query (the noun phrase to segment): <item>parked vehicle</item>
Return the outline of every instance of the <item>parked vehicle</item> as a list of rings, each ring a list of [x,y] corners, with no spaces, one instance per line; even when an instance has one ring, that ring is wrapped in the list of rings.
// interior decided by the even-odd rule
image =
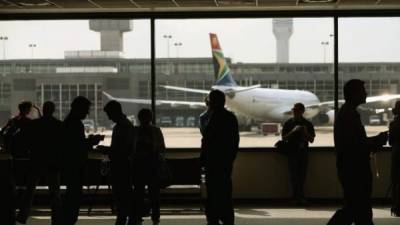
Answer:
[[[179,116],[175,118],[175,126],[178,127],[184,127],[185,125],[184,117],[180,116]]]
[[[369,124],[372,125],[381,125],[382,123],[381,118],[377,115],[371,115],[369,118]]]
[[[189,127],[195,127],[196,125],[196,118],[193,116],[189,116],[191,117],[187,117],[186,122],[186,126]]]
[[[173,123],[172,124],[172,120],[171,117],[167,116],[162,116],[160,120],[160,126],[163,127],[171,127]]]

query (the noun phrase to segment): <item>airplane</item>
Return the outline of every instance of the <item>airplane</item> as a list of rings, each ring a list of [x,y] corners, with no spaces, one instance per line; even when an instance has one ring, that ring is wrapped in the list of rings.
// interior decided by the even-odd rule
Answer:
[[[247,123],[254,121],[271,122],[281,123],[288,119],[291,115],[291,110],[294,104],[300,102],[304,104],[306,109],[304,117],[308,119],[315,119],[322,124],[332,124],[334,118],[333,101],[321,102],[317,96],[311,92],[303,90],[291,90],[285,89],[263,88],[259,85],[248,86],[244,87],[237,84],[233,77],[230,69],[225,58],[216,34],[210,33],[210,40],[213,59],[216,82],[211,88],[211,90],[219,90],[225,93],[226,97],[226,106],[240,117],[248,118]],[[156,105],[167,104],[173,106],[185,105],[192,108],[205,107],[204,102],[177,101],[173,100],[156,100]],[[165,89],[178,91],[196,93],[205,95],[209,94],[210,90],[188,88],[176,86],[162,85]],[[123,98],[116,98],[103,91],[108,98],[127,103],[146,104],[151,104],[150,100],[143,99]],[[400,95],[383,95],[379,96],[367,97],[367,103],[379,102],[400,99]],[[338,102],[341,104],[345,101],[341,100]]]

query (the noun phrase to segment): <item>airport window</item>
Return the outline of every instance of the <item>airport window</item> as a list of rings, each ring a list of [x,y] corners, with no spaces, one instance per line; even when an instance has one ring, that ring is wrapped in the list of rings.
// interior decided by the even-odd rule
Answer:
[[[365,87],[369,97],[385,95],[390,99],[390,95],[394,95],[399,93],[398,73],[394,72],[400,67],[398,63],[400,59],[400,45],[398,41],[400,24],[400,18],[396,17],[392,17],[378,18],[371,17],[367,18],[339,18],[339,63],[342,65],[352,62],[357,62],[357,66],[350,67],[349,72],[341,70],[339,72],[339,79],[345,81],[353,78],[362,79],[365,83]],[[390,110],[394,105],[396,99],[387,101],[375,102],[368,101],[359,111],[368,135],[374,135],[381,131],[388,130],[387,126],[392,118],[392,114]]]
[[[210,43],[209,32],[215,32],[233,78],[239,85],[244,87],[259,84],[266,89],[304,90],[313,94],[322,102],[329,102],[333,100],[334,91],[333,72],[333,27],[332,18],[295,18],[291,20],[280,20],[280,26],[290,26],[289,50],[287,55],[277,51],[275,39],[284,37],[278,27],[274,27],[274,19],[208,19],[156,20],[156,100],[167,100],[173,102],[168,104],[158,104],[156,117],[165,134],[168,147],[200,147],[200,135],[198,129],[198,116],[204,109],[202,102],[206,92],[216,83],[216,74]],[[0,60],[0,110],[14,113],[16,103],[24,96],[38,104],[49,99],[55,101],[59,109],[56,114],[61,118],[68,113],[70,101],[78,95],[83,95],[95,102],[89,119],[94,119],[97,126],[109,127],[110,123],[102,112],[102,107],[108,99],[103,92],[137,102],[150,99],[150,20],[132,20],[136,29],[129,29],[129,22],[123,29],[123,50],[113,51],[98,51],[101,41],[99,31],[91,32],[90,20],[62,21],[70,29],[75,29],[86,38],[66,46],[54,46],[39,39],[36,48],[28,49],[8,49],[6,61]],[[343,99],[342,86],[350,78],[364,79],[369,96],[399,93],[399,71],[400,47],[397,40],[400,18],[339,18],[339,99]],[[230,110],[234,111],[240,118],[242,140],[241,147],[271,147],[279,137],[271,135],[263,136],[260,127],[266,122],[280,124],[266,111],[261,119],[253,114],[251,105],[237,110],[232,105]],[[391,117],[389,110],[393,101],[385,105],[381,104],[380,108],[368,108],[367,112],[362,112],[364,122],[367,126],[367,133],[382,130]],[[330,106],[312,117],[317,129],[317,140],[312,146],[332,146],[331,121],[320,123],[334,109]],[[35,32],[35,27],[52,27],[44,21],[27,21],[23,25],[15,23],[15,29],[1,24],[14,24],[11,20],[0,23],[0,29],[8,35],[19,35],[17,30],[25,30],[27,35]],[[150,107],[149,103],[139,105],[130,103],[124,104],[128,115],[137,115],[138,110],[143,107]],[[62,39],[62,30],[49,38]],[[379,125],[375,126],[376,120],[369,119],[380,117]],[[191,28],[201,33],[190,35]],[[190,134],[185,140],[176,138],[184,135]],[[281,106],[283,97],[277,96]],[[375,27],[380,32],[372,31],[370,27]],[[10,38],[7,44],[18,40]],[[198,89],[202,91],[189,92],[190,89]],[[374,37],[373,33],[380,33],[379,37]],[[165,88],[166,84],[175,88]],[[244,28],[239,32],[237,26]],[[235,96],[226,96],[232,100]]]
[[[79,95],[87,97],[92,103],[91,111],[87,119],[92,120],[96,129],[103,126],[109,140],[111,124],[103,112],[104,104],[109,100],[105,93],[114,97],[133,100],[123,105],[126,115],[134,120],[140,108],[146,107],[150,108],[150,104],[138,105],[130,102],[149,102],[150,94],[150,20],[121,20],[118,26],[111,25],[113,20],[77,20],[33,21],[0,21],[0,30],[9,37],[7,43],[3,43],[7,52],[0,48],[2,58],[0,60],[0,103],[0,115],[4,117],[0,121],[4,121],[17,112],[16,105],[22,100],[29,100],[40,106],[45,101],[53,101],[56,105],[56,116],[62,120],[67,115],[72,100]],[[104,39],[104,30],[113,30],[113,34]],[[80,37],[71,41],[71,33]],[[146,85],[141,86],[140,81],[145,81]],[[32,43],[32,47],[28,47],[25,43]],[[97,25],[101,22],[102,29]]]
[[[254,85],[260,84],[263,89],[283,89],[304,91],[305,95],[313,96],[320,101],[333,101],[333,72],[328,69],[333,63],[333,45],[321,46],[321,41],[328,41],[332,44],[333,18],[297,18],[285,20],[277,20],[279,25],[274,24],[274,19],[266,18],[264,19],[183,19],[179,20],[165,19],[156,20],[155,26],[156,52],[156,65],[160,65],[167,60],[176,67],[170,74],[164,72],[170,67],[156,67],[157,92],[156,96],[157,100],[169,100],[171,104],[162,104],[157,107],[157,121],[164,133],[167,147],[200,147],[201,136],[198,127],[198,116],[206,109],[202,105],[203,99],[213,86],[219,84],[218,64],[222,59],[225,66],[230,69],[230,75],[236,84],[245,88]],[[258,95],[255,99],[250,93],[242,108],[236,108],[228,103],[228,108],[234,112],[238,117],[241,130],[241,147],[272,147],[279,138],[280,125],[286,118],[280,117],[286,112],[269,113],[274,109],[283,107],[289,114],[294,102],[286,104],[285,96],[275,95],[271,101],[277,101],[276,106],[263,111],[258,117],[254,107],[249,102],[259,102]],[[310,112],[306,116],[313,121],[321,138],[317,138],[313,146],[329,146],[333,144],[330,120],[328,111]],[[286,25],[291,34],[289,51],[285,54],[284,46],[275,47],[275,39],[285,36],[283,29]],[[276,132],[264,131],[269,134],[264,137],[262,127],[272,125]],[[317,38],[310,39],[310,34],[314,32],[317,26],[322,29]],[[225,56],[216,60],[212,60],[213,53],[218,51]],[[228,101],[236,101],[235,96],[227,94]],[[217,41],[220,49],[210,44],[210,37],[213,42]],[[292,96],[297,101],[303,100]],[[276,35],[272,34],[275,28]],[[313,73],[314,67],[317,72]],[[279,47],[279,51],[274,50]],[[238,30],[239,25],[242,29]]]

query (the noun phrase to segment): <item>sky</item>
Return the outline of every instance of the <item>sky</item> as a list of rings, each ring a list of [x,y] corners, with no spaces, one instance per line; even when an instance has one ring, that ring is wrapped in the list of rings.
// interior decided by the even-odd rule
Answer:
[[[255,63],[271,63],[276,62],[276,56],[275,38],[272,31],[272,19],[200,19],[156,20],[156,57],[166,58],[169,50],[169,57],[211,57],[209,33],[217,33],[222,48],[226,56],[232,58],[234,62]],[[0,21],[0,36],[7,36],[9,40],[0,42],[0,60],[4,55],[4,46],[7,59],[31,58],[32,52],[34,58],[63,58],[65,50],[100,50],[100,34],[89,30],[89,24],[87,20],[58,20],[56,21]],[[339,62],[400,62],[400,18],[344,18],[339,20]],[[333,62],[333,38],[329,35],[333,34],[333,18],[294,18],[293,23],[293,34],[290,39],[290,57],[289,62],[296,63],[325,62]],[[124,50],[126,58],[150,58],[150,20],[133,20],[133,31],[124,33]],[[171,35],[168,49],[168,41],[162,35]],[[323,46],[320,42],[329,42],[328,46]],[[176,47],[173,43],[182,43],[181,47]],[[29,44],[36,44],[35,48],[28,48]]]

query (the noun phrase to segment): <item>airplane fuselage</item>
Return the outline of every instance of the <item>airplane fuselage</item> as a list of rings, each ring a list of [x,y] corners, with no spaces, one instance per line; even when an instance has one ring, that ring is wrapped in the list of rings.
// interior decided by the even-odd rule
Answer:
[[[318,97],[312,93],[307,91],[278,89],[260,88],[256,88],[245,91],[246,87],[232,86],[213,86],[212,89],[217,89],[226,93],[226,104],[229,109],[242,116],[250,117],[250,118],[261,121],[276,122],[282,122],[290,117],[290,111],[294,104],[300,102],[307,106],[320,103]],[[318,108],[307,109],[304,116],[309,119],[317,115],[319,112]]]

